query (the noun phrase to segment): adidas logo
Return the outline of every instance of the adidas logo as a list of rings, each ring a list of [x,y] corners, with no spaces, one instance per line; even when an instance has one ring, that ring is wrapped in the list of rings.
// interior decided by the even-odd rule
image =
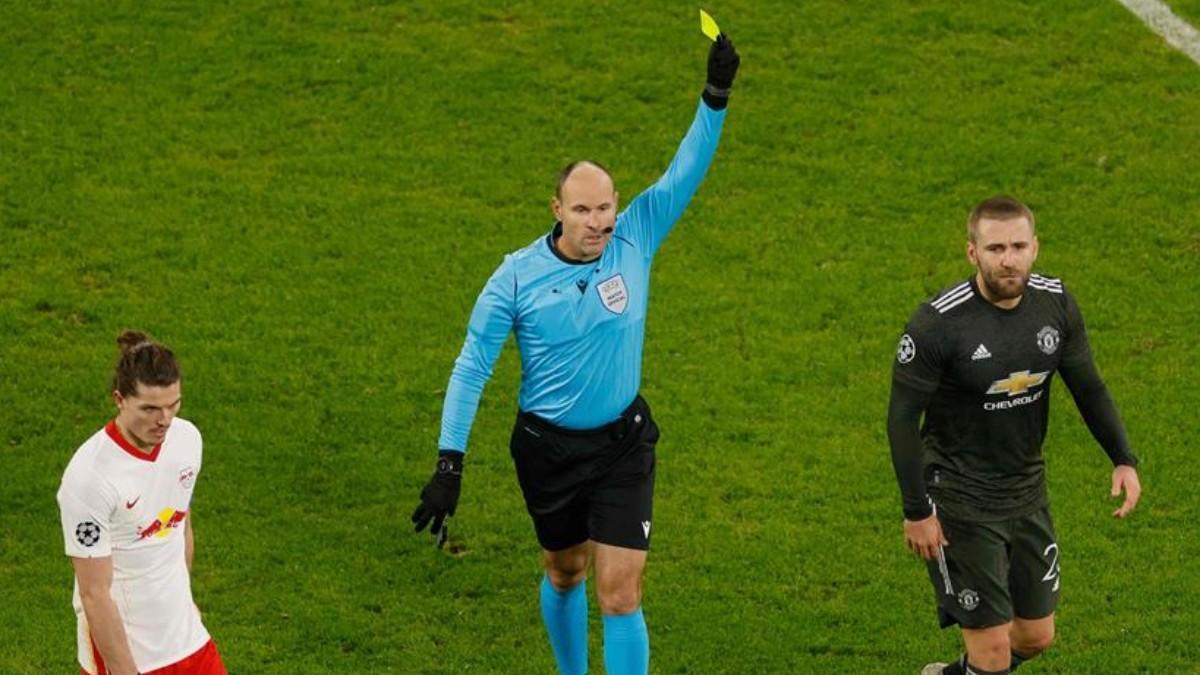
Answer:
[[[974,352],[971,358],[974,361],[991,358],[991,354],[983,344],[981,343],[978,347]]]

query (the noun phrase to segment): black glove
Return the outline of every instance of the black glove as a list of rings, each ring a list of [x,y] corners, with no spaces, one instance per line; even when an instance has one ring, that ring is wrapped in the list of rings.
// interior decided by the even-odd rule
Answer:
[[[726,107],[733,82],[740,64],[740,58],[732,42],[722,32],[711,45],[707,66],[707,82],[702,97],[709,107],[715,110],[721,110]]]
[[[454,515],[460,493],[462,476],[464,452],[443,450],[439,454],[436,470],[420,494],[421,503],[414,512],[411,519],[415,526],[415,531],[420,532],[432,521],[430,533],[436,535],[443,534],[438,539],[438,547],[445,543],[444,523],[447,518]]]

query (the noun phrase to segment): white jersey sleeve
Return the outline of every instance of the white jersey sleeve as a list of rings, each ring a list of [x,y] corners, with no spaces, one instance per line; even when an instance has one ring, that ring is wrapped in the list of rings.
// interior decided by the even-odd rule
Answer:
[[[84,475],[90,472],[90,466],[81,466],[73,461],[64,476],[57,498],[65,544],[65,551],[68,556],[80,558],[106,557],[112,555],[112,518],[117,506],[118,498],[116,490],[105,481]]]

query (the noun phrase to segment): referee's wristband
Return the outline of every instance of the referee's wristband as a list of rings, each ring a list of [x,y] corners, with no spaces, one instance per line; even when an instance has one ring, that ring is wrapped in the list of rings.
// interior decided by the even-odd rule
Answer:
[[[463,471],[463,461],[465,453],[461,451],[443,449],[439,451],[439,457],[437,463],[437,474],[448,474],[456,476],[461,476]]]
[[[709,94],[709,95],[721,98],[727,98],[731,95],[732,87],[721,88],[711,83],[706,83],[705,89],[705,93]]]
[[[726,108],[731,90],[730,88],[719,88],[710,83],[707,83],[701,97],[707,105],[714,110],[722,110]]]

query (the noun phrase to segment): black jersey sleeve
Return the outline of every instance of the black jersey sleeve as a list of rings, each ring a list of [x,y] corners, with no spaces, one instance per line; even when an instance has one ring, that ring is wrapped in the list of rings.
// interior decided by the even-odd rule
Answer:
[[[929,516],[932,510],[927,497],[924,476],[924,459],[919,428],[921,418],[940,382],[945,363],[944,332],[940,324],[940,316],[929,304],[923,304],[912,317],[900,339],[894,363],[887,427],[893,465],[902,495],[904,515],[910,520],[919,520]]]
[[[1114,465],[1137,466],[1137,459],[1130,448],[1125,429],[1113,400],[1095,365],[1081,313],[1072,296],[1064,293],[1067,316],[1067,334],[1064,339],[1063,354],[1059,370],[1090,432],[1104,450]]]
[[[893,382],[901,382],[915,389],[932,393],[936,390],[940,382],[946,358],[945,335],[940,315],[930,304],[922,304],[910,320],[899,342],[893,366]]]
[[[1060,368],[1067,368],[1081,365],[1092,361],[1089,339],[1081,312],[1073,296],[1068,292],[1064,290],[1062,297],[1063,309],[1065,313],[1065,324],[1066,328],[1062,346],[1063,351],[1060,363]]]
[[[920,390],[898,381],[893,381],[889,404],[887,428],[893,466],[901,491],[904,516],[910,520],[920,520],[929,516],[932,511],[926,492],[923,451],[919,428],[921,416],[931,400],[933,393]]]

